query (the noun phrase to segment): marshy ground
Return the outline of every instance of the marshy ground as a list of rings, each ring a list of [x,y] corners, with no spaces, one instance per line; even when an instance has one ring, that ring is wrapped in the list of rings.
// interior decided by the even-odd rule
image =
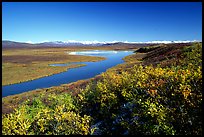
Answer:
[[[2,51],[2,85],[7,85],[24,82],[27,81],[32,80],[43,77],[48,76],[66,71],[68,69],[83,66],[83,64],[73,64],[69,66],[59,66],[61,67],[53,66],[49,66],[49,64],[64,63],[77,62],[98,61],[106,59],[103,57],[86,56],[76,55],[70,55],[66,52],[78,51],[87,50],[128,50],[135,49],[135,47],[129,46],[116,46],[110,47],[112,46],[97,47],[89,46],[85,47],[81,46],[79,47],[45,47],[17,48],[3,48]]]
[[[62,63],[76,62],[93,61],[98,61],[106,59],[102,57],[85,56],[75,55],[70,55],[66,52],[72,51],[74,51],[73,50],[65,48],[48,48],[32,49],[24,48],[22,49],[9,49],[3,50],[2,55],[2,85],[6,85],[23,82],[51,75],[65,71],[68,69],[78,67],[83,65],[79,64],[73,64],[69,66],[63,66],[59,67],[53,66],[49,66],[49,64]]]

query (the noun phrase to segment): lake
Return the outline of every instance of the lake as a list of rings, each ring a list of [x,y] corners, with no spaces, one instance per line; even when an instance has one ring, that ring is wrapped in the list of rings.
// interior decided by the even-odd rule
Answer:
[[[91,78],[106,71],[107,69],[122,63],[125,62],[121,59],[128,55],[133,54],[133,51],[110,51],[96,50],[90,50],[92,51],[87,51],[71,52],[66,54],[70,54],[75,55],[101,56],[106,58],[106,60],[95,62],[76,62],[71,64],[86,64],[86,66],[76,68],[68,69],[67,71],[49,76],[44,77],[30,81],[25,82],[17,84],[8,85],[6,86],[2,86],[2,97],[6,97],[7,96],[21,93],[37,89],[46,88],[54,86],[60,86],[61,84],[65,84],[77,81],[79,80]],[[66,63],[68,64],[52,64],[49,66],[61,66],[70,65],[70,63]]]

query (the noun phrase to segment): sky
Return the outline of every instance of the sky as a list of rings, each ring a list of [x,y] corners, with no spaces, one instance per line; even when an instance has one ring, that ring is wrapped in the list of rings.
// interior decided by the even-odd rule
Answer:
[[[107,41],[122,41],[135,42],[160,41],[191,40],[189,41],[195,40],[202,41],[202,2],[2,2],[2,40],[10,40],[20,42],[31,42],[35,43],[47,41],[66,41],[70,40],[81,41],[98,41],[102,42]]]

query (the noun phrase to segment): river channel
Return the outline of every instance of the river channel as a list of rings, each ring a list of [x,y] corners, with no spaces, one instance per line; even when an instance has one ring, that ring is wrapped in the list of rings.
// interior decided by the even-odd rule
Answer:
[[[21,83],[4,86],[2,86],[2,97],[6,97],[7,96],[21,93],[37,89],[46,88],[48,88],[54,86],[60,86],[61,84],[65,84],[77,81],[79,80],[91,78],[106,71],[107,69],[122,63],[125,62],[121,59],[133,53],[133,51],[112,51],[96,50],[90,50],[92,51],[87,51],[71,52],[66,54],[70,54],[75,55],[98,56],[101,56],[106,58],[106,60],[104,60],[96,62],[75,62],[71,64],[86,64],[86,66],[84,66],[76,68],[68,69],[67,71],[49,76],[44,77],[30,81],[25,82]],[[69,65],[72,63],[69,63],[65,64],[52,64],[49,66],[62,66]]]

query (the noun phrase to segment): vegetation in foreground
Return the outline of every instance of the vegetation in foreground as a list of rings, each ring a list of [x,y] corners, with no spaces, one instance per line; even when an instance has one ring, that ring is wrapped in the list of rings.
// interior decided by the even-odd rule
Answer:
[[[40,94],[31,100],[26,100],[12,113],[2,115],[2,133],[10,135],[25,134],[37,135],[48,134],[58,135],[63,134],[67,135],[72,134],[80,134],[84,135],[91,134],[116,135],[124,135],[128,134],[133,135],[202,135],[202,57],[202,43],[197,43],[190,46],[172,47],[161,47],[149,52],[141,59],[141,63],[137,65],[130,64],[126,70],[114,71],[110,71],[103,73],[101,78],[98,81],[87,84],[85,88],[79,89],[79,93],[74,95],[70,93],[64,93],[58,94],[55,92]],[[125,58],[130,61],[134,56]],[[150,58],[155,62],[150,64]],[[157,56],[152,56],[157,52]]]

